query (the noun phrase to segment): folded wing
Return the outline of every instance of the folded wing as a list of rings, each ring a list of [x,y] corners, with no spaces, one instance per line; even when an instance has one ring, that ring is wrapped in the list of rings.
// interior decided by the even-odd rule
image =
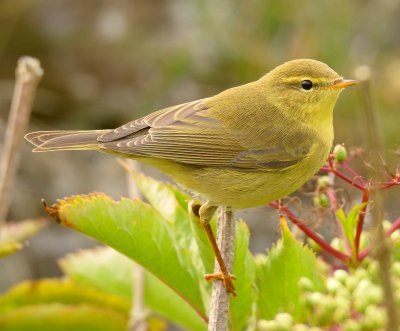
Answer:
[[[289,150],[276,144],[279,139],[272,134],[263,144],[267,148],[252,150],[240,143],[238,132],[232,132],[222,121],[212,117],[207,99],[203,99],[159,111],[137,120],[128,123],[114,130],[108,132],[98,137],[99,147],[103,149],[126,154],[165,159],[176,162],[198,166],[207,166],[255,170],[259,169],[270,170],[282,170],[293,166],[300,162],[307,156],[310,146],[302,146],[299,140],[296,149]]]

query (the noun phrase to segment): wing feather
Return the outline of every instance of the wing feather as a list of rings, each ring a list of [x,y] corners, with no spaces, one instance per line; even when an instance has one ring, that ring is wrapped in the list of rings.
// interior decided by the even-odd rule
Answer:
[[[282,170],[295,165],[306,157],[310,146],[290,150],[277,144],[277,137],[273,137],[265,142],[266,149],[249,150],[238,141],[241,132],[229,130],[221,119],[212,118],[209,111],[210,107],[205,98],[152,113],[140,119],[128,123],[112,131],[106,133],[98,138],[101,148],[122,153],[165,159],[181,163],[200,166],[210,166],[254,170],[260,169],[269,170]]]

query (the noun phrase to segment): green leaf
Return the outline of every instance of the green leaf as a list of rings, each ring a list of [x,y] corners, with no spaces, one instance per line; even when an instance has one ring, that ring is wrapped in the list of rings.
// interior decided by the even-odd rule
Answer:
[[[166,284],[189,304],[202,318],[206,319],[205,309],[200,287],[203,280],[203,276],[192,263],[191,250],[187,247],[182,247],[177,240],[173,232],[173,223],[167,220],[155,209],[139,200],[122,199],[117,202],[103,194],[98,193],[85,196],[75,196],[58,202],[55,206],[48,208],[48,212],[54,216],[64,225],[72,228],[94,238],[103,243],[110,246],[135,261]]]
[[[74,330],[75,331],[117,331],[126,330],[128,320],[127,315],[99,306],[95,306],[84,304],[69,305],[57,303],[46,304],[35,306],[24,306],[20,308],[12,310],[0,315],[0,329],[3,331],[20,331],[24,330],[35,331],[49,330],[66,331]]]
[[[301,291],[299,285],[300,278],[305,277],[311,280],[316,290],[324,288],[317,264],[317,260],[311,249],[296,241],[291,234],[285,222],[282,222],[282,239],[270,251],[265,259],[259,259],[257,268],[258,276],[259,296],[257,306],[257,319],[273,319],[278,312],[286,312],[292,314],[297,322],[302,322],[303,310],[300,299]]]
[[[173,232],[182,246],[187,247],[192,246],[192,231],[190,227],[190,222],[187,210],[187,203],[183,208],[181,198],[178,194],[178,190],[173,190],[171,185],[166,185],[165,183],[158,181],[153,178],[131,170],[130,174],[133,178],[139,190],[151,205],[166,219],[172,221],[174,228]],[[193,249],[197,250],[197,247],[190,247]]]
[[[254,318],[253,313],[254,309],[253,305],[257,296],[255,284],[255,262],[254,257],[249,250],[249,230],[245,222],[240,220],[236,223],[235,236],[234,261],[233,266],[233,273],[237,278],[234,282],[238,295],[236,298],[231,298],[231,320],[233,324],[232,330],[246,330],[250,324],[250,320]]]
[[[343,209],[341,208],[335,213],[340,222],[343,228],[343,231],[345,235],[346,239],[349,244],[351,248],[352,253],[354,254],[356,253],[355,242],[355,235],[360,211],[364,209],[367,204],[367,202],[361,204],[353,206],[350,212],[346,216]]]
[[[23,249],[24,245],[24,241],[36,234],[40,230],[48,223],[45,219],[29,220],[31,219],[17,222],[8,222],[4,224],[0,225],[0,257],[12,254]]]
[[[212,273],[214,266],[214,254],[205,232],[197,217],[195,223],[193,220],[193,214],[190,206],[191,204],[190,197],[183,193],[176,187],[168,183],[161,182],[137,172],[133,170],[129,170],[139,190],[152,206],[156,209],[167,219],[171,221],[172,233],[176,236],[176,240],[180,246],[190,250],[192,263],[199,275],[203,275],[206,273]],[[212,285],[206,282],[202,282],[201,290],[203,302],[208,302],[210,298],[209,292]],[[202,281],[204,276],[201,276]]]
[[[198,248],[198,257],[202,262],[197,264],[202,267],[202,273],[213,273],[214,269],[214,264],[215,256],[211,246],[211,244],[200,220],[192,211],[192,206],[195,202],[191,202],[188,206],[188,210],[190,219],[190,225],[192,229],[192,233]],[[216,225],[216,219],[215,214],[211,223],[214,233],[216,233],[215,229]]]
[[[90,250],[85,250],[75,254],[71,254],[61,260],[60,264],[64,272],[75,281],[82,284],[93,286],[102,290],[119,295],[128,299],[132,298],[133,279],[134,281],[133,271],[136,265],[125,256],[108,247],[100,247]],[[201,331],[206,329],[206,323],[177,293],[173,291],[165,284],[145,270],[144,293],[145,307],[150,309],[187,330],[197,330]]]
[[[73,283],[71,281],[55,279],[44,279],[37,281],[25,281],[15,286],[6,293],[0,296],[0,316],[6,312],[14,310],[23,306],[27,306],[38,305],[46,303],[80,304],[82,303],[101,306],[101,307],[111,309],[124,314],[128,313],[130,305],[130,301],[115,295],[101,291],[97,289]]]
[[[192,197],[191,197],[183,192],[177,187],[176,186],[169,183],[165,183],[166,186],[174,193],[175,197],[180,205],[183,209],[186,209],[188,205],[188,202],[192,200]]]

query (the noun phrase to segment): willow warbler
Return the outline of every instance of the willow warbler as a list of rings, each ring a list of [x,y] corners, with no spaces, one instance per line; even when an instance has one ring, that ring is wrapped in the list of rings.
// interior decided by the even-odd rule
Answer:
[[[163,109],[127,123],[115,129],[88,131],[40,131],[27,134],[25,138],[35,146],[34,152],[69,150],[95,150],[138,160],[161,170],[188,189],[202,196],[206,201],[199,210],[200,219],[207,225],[218,206],[226,206],[236,210],[261,205],[286,196],[296,190],[320,169],[327,158],[333,141],[333,108],[340,93],[345,87],[358,83],[353,80],[345,80],[327,65],[321,62],[309,59],[297,59],[280,65],[256,81],[226,90],[214,96]]]

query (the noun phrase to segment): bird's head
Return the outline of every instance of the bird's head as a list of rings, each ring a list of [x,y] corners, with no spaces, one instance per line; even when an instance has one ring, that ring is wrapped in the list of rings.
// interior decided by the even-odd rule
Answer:
[[[272,100],[277,106],[290,112],[294,116],[304,114],[320,117],[331,116],[332,111],[338,96],[343,89],[347,87],[358,83],[358,81],[344,79],[326,64],[312,59],[299,59],[287,62],[277,67],[261,78],[271,96]],[[300,111],[300,114],[295,113]]]

